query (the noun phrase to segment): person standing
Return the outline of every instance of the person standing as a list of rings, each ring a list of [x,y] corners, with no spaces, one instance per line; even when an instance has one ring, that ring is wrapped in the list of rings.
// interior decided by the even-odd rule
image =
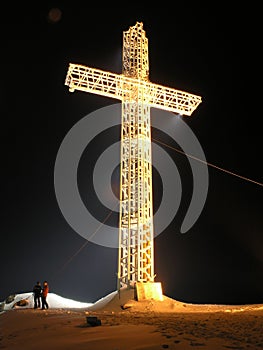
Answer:
[[[40,308],[41,291],[42,291],[41,285],[39,281],[37,281],[37,282],[33,289],[34,299],[34,309],[39,308]]]
[[[50,308],[49,307],[49,306],[46,299],[49,292],[49,287],[47,281],[44,281],[42,291],[42,310]]]

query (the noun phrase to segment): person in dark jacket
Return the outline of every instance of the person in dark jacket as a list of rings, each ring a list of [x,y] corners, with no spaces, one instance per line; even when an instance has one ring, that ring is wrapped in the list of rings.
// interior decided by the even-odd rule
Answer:
[[[49,307],[49,306],[46,299],[49,292],[49,287],[47,281],[44,281],[42,291],[41,298],[42,296],[42,310],[46,308],[47,310]]]
[[[41,285],[39,281],[37,281],[37,282],[33,289],[34,299],[34,309],[39,308],[41,307],[40,302],[41,298],[41,294],[42,290]]]

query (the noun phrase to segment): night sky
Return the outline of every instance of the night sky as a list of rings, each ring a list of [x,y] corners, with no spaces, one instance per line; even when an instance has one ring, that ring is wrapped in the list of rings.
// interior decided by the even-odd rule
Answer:
[[[116,103],[113,99],[81,92],[70,93],[64,84],[69,62],[77,63],[121,74],[122,34],[138,21],[143,23],[149,43],[150,81],[200,95],[204,101],[191,116],[184,119],[199,140],[208,162],[261,183],[262,179],[261,80],[262,73],[261,40],[259,24],[259,9],[239,4],[237,8],[221,3],[196,2],[194,6],[188,2],[156,7],[124,3],[120,5],[74,1],[66,5],[62,2],[45,2],[2,5],[1,28],[1,139],[2,143],[1,180],[1,245],[0,264],[1,268],[0,301],[10,294],[30,291],[37,280],[48,280],[51,292],[80,301],[93,302],[116,289],[117,249],[104,247],[87,241],[71,228],[63,216],[57,202],[54,187],[54,169],[57,153],[61,143],[68,132],[79,120],[97,109]],[[180,229],[191,194],[191,175],[184,156],[166,148],[176,163],[181,176],[183,195],[182,203],[173,221],[155,240],[155,263],[156,281],[161,281],[165,295],[181,301],[196,303],[223,303],[228,304],[263,303],[263,245],[262,186],[241,179],[210,167],[208,196],[203,210],[197,222],[186,234],[181,234]],[[79,168],[79,189],[86,206],[102,222],[108,212],[95,196],[91,181],[94,161],[112,141],[118,141],[120,129],[116,127],[106,133],[95,137],[90,149],[85,150]],[[154,171],[155,211],[161,200],[161,180]],[[153,129],[154,138],[176,147],[169,138]],[[61,16],[49,16],[51,8],[58,8]],[[118,224],[117,213],[113,214],[110,219],[113,226]]]

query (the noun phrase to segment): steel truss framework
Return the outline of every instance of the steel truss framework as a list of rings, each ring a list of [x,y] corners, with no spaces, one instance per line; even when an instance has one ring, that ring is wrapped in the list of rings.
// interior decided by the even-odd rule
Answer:
[[[151,83],[149,77],[148,43],[142,23],[137,22],[135,26],[130,27],[128,31],[123,32],[123,70],[121,75],[76,64],[70,64],[67,73],[65,84],[69,86],[69,91],[80,90],[122,100],[121,154],[120,161],[120,200],[119,233],[118,282],[124,285],[129,285],[135,282],[153,282],[155,277],[154,272],[154,236],[153,213],[152,176],[151,135],[150,108],[154,107],[184,115],[191,115],[201,102],[201,97],[182,91]]]

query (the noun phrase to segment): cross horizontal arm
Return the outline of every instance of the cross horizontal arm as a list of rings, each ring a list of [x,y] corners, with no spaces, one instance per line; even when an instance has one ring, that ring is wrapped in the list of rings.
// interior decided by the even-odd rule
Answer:
[[[201,102],[201,97],[182,91],[166,87],[146,81],[128,77],[121,75],[77,64],[71,64],[69,66],[66,78],[65,85],[69,86],[69,91],[78,90],[97,94],[121,100],[133,100],[133,96],[137,96],[136,92],[139,90],[143,91],[143,98],[142,102],[146,103],[150,106],[169,111],[183,115],[191,115]]]
[[[116,86],[120,86],[120,82],[123,76],[98,69],[91,68],[86,66],[75,64],[70,64],[68,70],[66,78],[65,85],[69,85],[69,91],[74,92],[74,90],[78,90],[97,94],[118,99],[122,100],[122,92]]]
[[[202,101],[200,96],[195,95],[182,91],[171,88],[166,87],[152,83],[147,83],[148,87],[147,91],[149,102],[148,102],[150,106],[180,114],[190,116]]]

